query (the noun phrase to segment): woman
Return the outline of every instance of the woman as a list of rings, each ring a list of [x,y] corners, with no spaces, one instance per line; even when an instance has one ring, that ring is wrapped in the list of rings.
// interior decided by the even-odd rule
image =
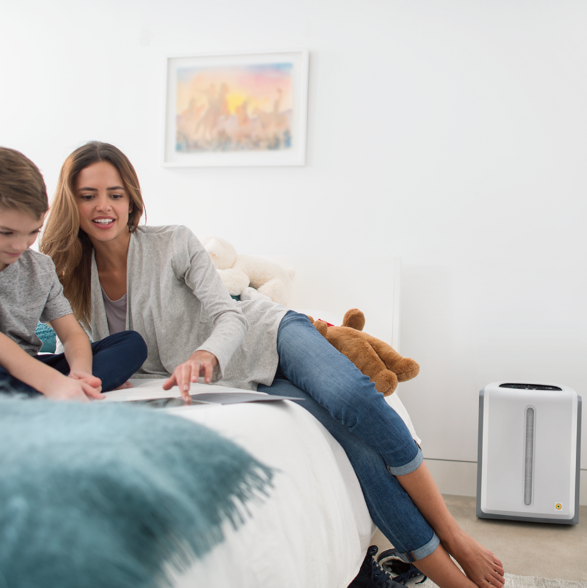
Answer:
[[[130,162],[116,147],[94,141],[74,151],[63,166],[41,248],[52,257],[76,316],[89,328],[95,341],[125,328],[138,331],[148,344],[148,356],[138,376],[166,376],[165,389],[178,385],[187,402],[190,385],[202,375],[207,383],[221,379],[228,385],[261,390],[273,394],[297,395],[305,400],[301,405],[314,414],[342,445],[358,475],[373,521],[408,561],[417,561],[417,567],[441,587],[503,586],[502,562],[462,531],[449,513],[405,424],[364,375],[321,336],[306,317],[267,301],[234,302],[229,296],[207,254],[195,236],[185,227],[137,227],[143,208],[138,179]],[[451,562],[447,551],[463,566],[466,576]]]

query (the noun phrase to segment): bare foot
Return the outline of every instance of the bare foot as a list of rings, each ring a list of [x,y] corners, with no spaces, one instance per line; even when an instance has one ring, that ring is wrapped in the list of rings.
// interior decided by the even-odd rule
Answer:
[[[455,559],[461,566],[469,579],[473,582],[480,588],[487,588],[488,583],[497,588],[501,588],[505,583],[503,566],[500,560],[490,551],[481,545],[469,535],[460,529],[460,533],[449,541],[443,542],[444,547]]]

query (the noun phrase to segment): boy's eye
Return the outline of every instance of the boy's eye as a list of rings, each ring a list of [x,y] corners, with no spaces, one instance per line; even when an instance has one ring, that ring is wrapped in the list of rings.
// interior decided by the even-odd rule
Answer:
[[[2,231],[1,233],[0,231],[0,235],[5,236],[10,236],[14,233],[10,231],[11,232],[6,231]]]

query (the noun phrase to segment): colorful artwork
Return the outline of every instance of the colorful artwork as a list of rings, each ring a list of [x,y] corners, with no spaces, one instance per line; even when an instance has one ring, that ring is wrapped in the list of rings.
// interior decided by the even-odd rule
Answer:
[[[294,103],[292,75],[294,63],[271,63],[267,64],[179,68],[176,77],[176,153],[197,153],[289,150],[292,146],[292,119]]]

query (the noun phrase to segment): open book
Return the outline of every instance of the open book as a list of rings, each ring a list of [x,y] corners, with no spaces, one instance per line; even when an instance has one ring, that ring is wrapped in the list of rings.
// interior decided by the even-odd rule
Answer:
[[[229,404],[265,401],[294,400],[298,401],[304,399],[294,397],[273,395],[252,391],[229,391],[225,392],[199,393],[190,396],[194,404],[198,403],[207,404]],[[142,399],[130,399],[126,402],[157,408],[168,408],[182,406],[188,404],[180,397],[168,397],[166,398]]]

